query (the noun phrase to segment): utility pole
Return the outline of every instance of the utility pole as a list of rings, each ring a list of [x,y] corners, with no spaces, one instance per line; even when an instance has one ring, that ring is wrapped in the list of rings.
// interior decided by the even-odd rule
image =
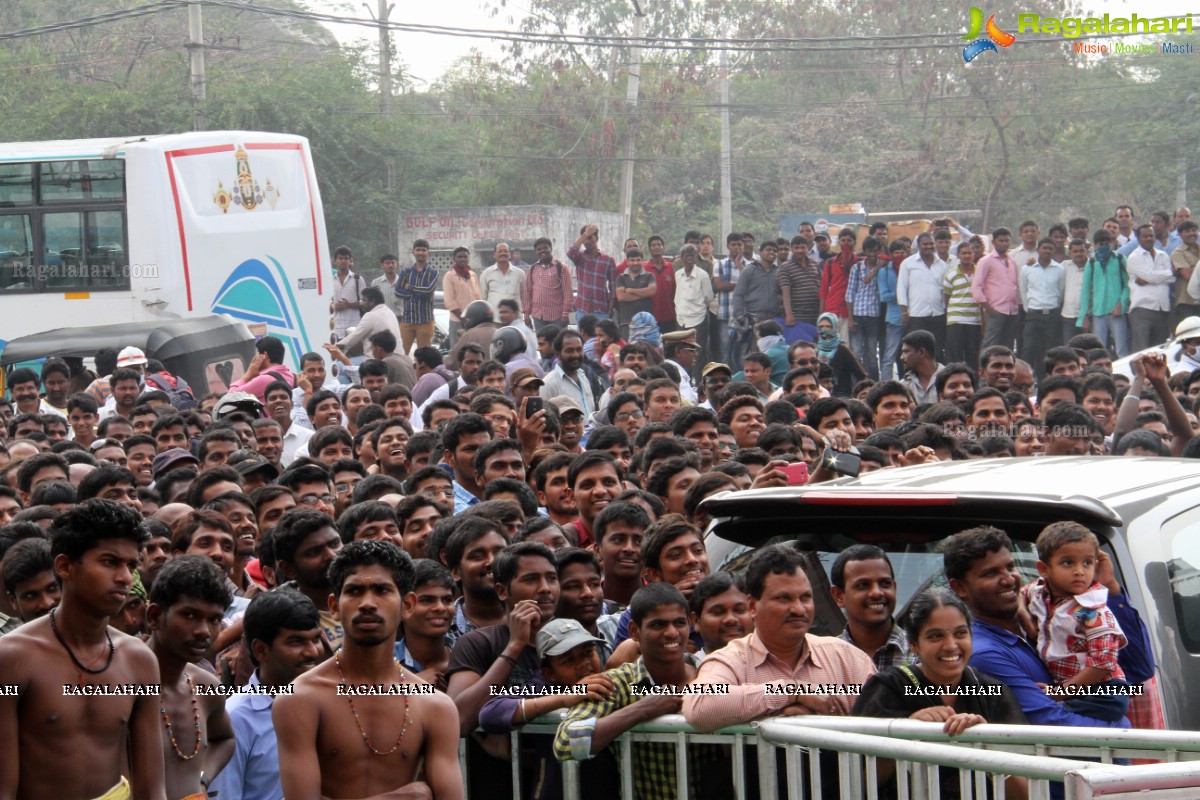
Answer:
[[[720,54],[721,98],[720,185],[720,242],[719,246],[723,246],[732,230],[731,148],[730,121],[730,95],[728,57],[727,50],[721,49]]]
[[[376,16],[379,32],[379,72],[380,112],[386,126],[390,116],[392,93],[392,49],[388,27],[388,20],[395,5],[389,5],[387,0],[379,0]],[[385,188],[387,196],[391,201],[395,196],[395,163],[393,155],[389,154],[385,158]],[[393,249],[398,248],[398,221],[394,213],[388,213],[388,234],[389,248]]]
[[[623,223],[622,238],[627,237],[631,234],[633,193],[633,176],[635,156],[635,139],[637,128],[637,122],[635,116],[639,92],[641,61],[641,46],[636,42],[631,46],[627,88],[626,104],[628,111],[627,132],[624,151],[620,197]],[[638,40],[642,35],[642,22],[643,12],[638,0],[631,0],[635,11],[633,39]]]
[[[194,117],[193,128],[196,132],[206,130],[207,122],[204,108],[206,97],[206,64],[203,40],[202,9],[200,2],[196,0],[188,0],[188,32],[189,38],[187,46],[190,57],[190,81],[192,92]]]

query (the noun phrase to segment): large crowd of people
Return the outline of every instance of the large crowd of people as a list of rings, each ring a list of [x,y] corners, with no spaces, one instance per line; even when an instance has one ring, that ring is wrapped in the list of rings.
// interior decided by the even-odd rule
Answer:
[[[625,242],[621,264],[600,249],[596,226],[585,226],[560,262],[543,238],[529,266],[504,243],[477,276],[463,247],[442,277],[419,240],[409,267],[387,254],[378,280],[358,277],[348,248],[336,250],[331,343],[290,369],[283,341],[266,335],[228,393],[200,395],[135,346],[95,353],[93,372],[54,358],[7,375],[11,399],[0,400],[0,740],[0,798],[413,798],[504,797],[518,757],[530,798],[562,797],[560,762],[579,761],[585,797],[618,796],[621,733],[665,713],[681,713],[697,731],[792,714],[906,717],[941,723],[950,735],[982,722],[1163,728],[1149,639],[1093,533],[1074,522],[1050,524],[1037,539],[1037,581],[1022,580],[1006,532],[984,525],[951,536],[943,551],[948,589],[918,592],[897,620],[897,583],[886,551],[864,544],[840,552],[826,581],[812,581],[813,559],[784,545],[759,548],[739,575],[711,570],[705,545],[706,497],[941,461],[1036,455],[1200,456],[1200,316],[1197,229],[1184,208],[1139,227],[1126,206],[1090,238],[1086,219],[1052,226],[1044,239],[1033,221],[983,238],[946,219],[909,242],[881,226],[828,233],[802,229],[790,242],[733,235],[718,259],[711,237],[691,233],[672,263],[661,237]],[[728,753],[715,744],[691,745],[688,776],[677,775],[674,744],[636,744],[632,779],[637,798],[708,797],[731,797]],[[566,710],[555,736],[530,739],[528,752],[512,753],[510,733],[548,712]],[[1113,359],[1163,341],[1173,329],[1182,346],[1180,365],[1152,353],[1133,359],[1131,379],[1112,372]],[[839,637],[813,635],[814,605],[834,603],[846,617]],[[434,346],[434,295],[439,285],[452,322],[447,352]]]

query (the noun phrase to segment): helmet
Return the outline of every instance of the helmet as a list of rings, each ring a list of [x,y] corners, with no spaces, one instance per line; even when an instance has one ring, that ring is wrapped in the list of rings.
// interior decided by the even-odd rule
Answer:
[[[1186,340],[1196,338],[1200,338],[1200,317],[1190,316],[1179,322],[1176,329],[1174,338],[1177,340]]]
[[[470,329],[482,324],[494,321],[494,316],[491,307],[487,301],[477,300],[468,304],[461,314],[461,320],[464,330]]]
[[[505,364],[515,355],[525,351],[527,343],[523,334],[516,327],[506,326],[496,331],[493,335],[491,341],[491,358]]]
[[[252,394],[241,391],[232,391],[221,397],[213,409],[213,420],[219,420],[236,411],[241,411],[255,418],[260,416],[265,406]]]

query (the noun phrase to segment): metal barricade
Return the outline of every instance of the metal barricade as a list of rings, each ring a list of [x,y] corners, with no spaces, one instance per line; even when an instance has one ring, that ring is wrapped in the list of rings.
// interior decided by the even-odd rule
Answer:
[[[774,718],[708,733],[695,732],[680,715],[668,715],[637,726],[617,738],[622,800],[634,800],[632,745],[647,742],[674,744],[676,775],[687,776],[690,744],[729,745],[734,800],[752,800],[747,782],[747,747],[755,746],[760,800],[808,800],[832,795],[833,788],[822,784],[821,753],[835,753],[841,798],[878,798],[881,783],[880,760],[895,761],[896,786],[899,800],[941,798],[940,768],[956,769],[961,798],[1004,797],[1005,776],[1021,776],[1029,780],[1030,798],[1048,798],[1050,782],[1064,782],[1067,800],[1132,797],[1152,788],[1155,800],[1200,799],[1200,732],[1133,730],[982,724],[952,738],[942,732],[942,724],[906,719],[822,717]],[[554,736],[565,711],[540,717],[511,734],[513,798],[525,799],[520,758],[522,737]],[[561,762],[564,800],[581,798],[579,763]],[[1167,763],[1133,766],[1114,764],[1113,759],[1151,758]],[[782,754],[786,785],[780,788],[775,758]],[[679,800],[688,800],[687,780],[678,780]],[[460,759],[466,776],[466,746],[460,747]]]

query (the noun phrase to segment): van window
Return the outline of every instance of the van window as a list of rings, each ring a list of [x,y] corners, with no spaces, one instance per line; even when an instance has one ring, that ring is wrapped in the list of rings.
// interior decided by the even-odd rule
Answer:
[[[1200,654],[1200,509],[1195,509],[1168,520],[1162,527],[1162,542],[1166,557],[1167,572],[1176,616],[1175,625],[1181,640],[1188,652]]]
[[[879,547],[887,553],[896,577],[896,620],[903,616],[914,596],[924,590],[946,586],[941,549],[949,535],[936,534],[924,537],[913,537],[910,533],[896,534],[862,528],[855,534],[794,534],[777,535],[763,542],[762,546],[783,543],[812,554],[822,570],[818,575],[814,569],[806,569],[818,600],[813,628],[814,635],[835,635],[841,632],[844,623],[843,614],[830,599],[825,603],[820,602],[821,598],[829,598],[830,577],[833,563],[840,551],[856,544],[871,544]],[[1037,555],[1033,539],[1025,538],[1013,531],[1007,531],[1014,542],[1014,559],[1025,584],[1038,578],[1036,567]],[[732,556],[713,568],[743,575],[757,548],[739,548]],[[755,524],[766,528],[773,527],[769,521],[755,519]],[[788,521],[780,520],[778,527],[788,526]],[[966,529],[970,525],[959,525],[956,530]]]

